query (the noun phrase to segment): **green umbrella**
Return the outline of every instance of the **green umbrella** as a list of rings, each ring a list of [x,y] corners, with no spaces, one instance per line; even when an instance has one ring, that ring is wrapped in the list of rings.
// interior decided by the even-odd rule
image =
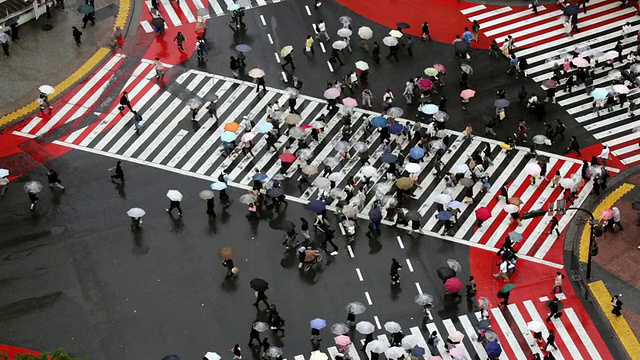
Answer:
[[[428,76],[430,76],[434,77],[438,75],[438,70],[432,67],[431,67],[424,69],[424,73]]]
[[[504,293],[509,292],[515,288],[515,285],[513,284],[507,284],[500,290]]]

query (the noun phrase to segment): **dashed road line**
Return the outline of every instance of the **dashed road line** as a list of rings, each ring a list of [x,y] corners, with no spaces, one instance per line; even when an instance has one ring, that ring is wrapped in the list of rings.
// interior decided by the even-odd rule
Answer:
[[[400,236],[397,236],[397,240],[399,245],[401,249],[404,249],[404,245],[402,240]]]
[[[363,281],[364,280],[360,269],[358,268],[356,268],[356,272],[358,277],[360,281]]]
[[[406,259],[407,266],[410,272],[413,272],[414,270],[412,265],[410,259]]]
[[[367,300],[368,305],[373,305],[373,303],[369,294],[369,292],[365,292],[365,296]]]

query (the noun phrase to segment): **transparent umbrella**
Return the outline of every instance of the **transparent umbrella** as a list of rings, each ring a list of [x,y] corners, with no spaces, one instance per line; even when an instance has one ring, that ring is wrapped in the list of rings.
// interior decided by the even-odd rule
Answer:
[[[459,273],[462,269],[462,268],[459,262],[453,259],[448,259],[447,261],[447,265],[453,270],[457,273]]]
[[[302,172],[307,175],[313,175],[318,173],[318,169],[316,166],[312,165],[307,165],[302,167]]]
[[[364,335],[370,334],[374,332],[375,331],[375,327],[371,322],[365,321],[361,321],[356,324],[356,330],[360,333]]]
[[[324,190],[328,189],[331,187],[331,183],[330,180],[324,177],[318,177],[315,181],[314,183],[317,188]]]
[[[397,322],[391,321],[387,322],[384,325],[385,330],[390,333],[395,333],[400,331],[401,329],[401,327]]]
[[[358,29],[358,34],[362,40],[368,40],[372,38],[373,36],[373,32],[371,28],[364,26],[363,26]]]
[[[359,302],[352,302],[348,304],[347,304],[346,308],[347,312],[357,315],[359,315],[365,312],[366,308],[367,307],[363,304]]]
[[[311,159],[313,156],[313,150],[311,149],[301,149],[297,151],[297,157],[302,160],[305,161]]]
[[[240,202],[247,205],[255,202],[258,199],[252,194],[243,194],[239,199]]]
[[[270,346],[267,351],[267,355],[272,358],[277,358],[281,356],[283,352],[281,348],[273,346]]]
[[[393,107],[388,110],[387,110],[386,114],[392,117],[400,117],[404,114],[404,110],[398,107]]]
[[[359,211],[357,207],[349,205],[344,207],[342,212],[345,217],[350,218],[355,218],[357,215]]]
[[[542,135],[538,134],[540,135],[536,135],[532,138],[532,142],[539,145],[548,144],[546,145],[551,145],[551,141],[544,135]]]
[[[287,87],[284,91],[285,91],[285,94],[289,96],[291,98],[295,98],[299,96],[299,90],[296,89],[291,87]]]
[[[337,188],[335,188],[330,191],[330,196],[335,199],[339,200],[343,200],[346,199],[347,195],[347,194],[344,190]]]
[[[370,177],[374,176],[377,172],[377,169],[374,167],[370,165],[368,165],[361,168],[361,174],[366,177]]]
[[[353,149],[359,153],[363,153],[367,151],[368,149],[368,145],[363,142],[357,142],[353,144]]]
[[[214,198],[215,193],[211,190],[203,190],[199,193],[199,197],[204,200],[208,200]]]
[[[420,343],[421,339],[421,338],[416,335],[412,334],[405,336],[402,340],[402,347],[405,349],[411,349],[418,345]]]
[[[349,150],[350,146],[349,142],[341,140],[339,141],[335,141],[333,144],[333,148],[340,152],[345,152]]]
[[[432,295],[426,294],[423,293],[418,295],[414,298],[414,302],[419,305],[423,306],[427,305],[432,304],[434,300]]]
[[[348,325],[344,323],[336,323],[332,325],[331,326],[331,332],[336,335],[342,335],[348,333],[350,329]]]
[[[389,359],[398,359],[402,357],[406,354],[405,349],[401,348],[403,347],[393,346],[395,347],[391,347],[385,351],[385,356]]]
[[[186,105],[191,109],[197,109],[201,107],[203,103],[203,100],[200,98],[195,97],[197,98],[192,98],[188,100],[187,99]]]
[[[40,192],[43,188],[43,186],[40,182],[36,181],[28,181],[23,187],[24,191],[27,193],[32,193],[36,194]]]
[[[323,164],[324,164],[332,168],[337,166],[339,164],[340,160],[338,158],[332,157],[330,157],[323,160]]]
[[[269,325],[267,323],[258,321],[253,324],[253,328],[257,331],[259,332],[263,332],[269,329]]]
[[[345,176],[345,174],[341,172],[333,172],[335,173],[331,173],[328,177],[329,180],[337,182],[341,181]]]
[[[289,136],[296,139],[301,139],[305,138],[308,134],[308,132],[306,130],[302,129],[299,127],[293,127],[289,132]]]
[[[388,342],[386,343],[380,340],[374,340],[368,344],[367,345],[365,350],[373,353],[380,354],[385,353],[385,352],[389,347]]]

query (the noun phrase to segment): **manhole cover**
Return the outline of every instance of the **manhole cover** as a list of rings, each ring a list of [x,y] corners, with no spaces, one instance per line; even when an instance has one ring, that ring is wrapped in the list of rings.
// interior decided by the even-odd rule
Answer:
[[[45,24],[40,28],[44,31],[51,31],[53,29],[53,25],[49,24]]]

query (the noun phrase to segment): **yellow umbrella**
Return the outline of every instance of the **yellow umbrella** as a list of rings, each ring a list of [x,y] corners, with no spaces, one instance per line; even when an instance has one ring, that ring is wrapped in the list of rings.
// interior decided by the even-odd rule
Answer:
[[[511,146],[507,144],[504,144],[504,143],[500,145],[501,148],[507,150],[511,150]]]
[[[402,177],[396,181],[396,185],[399,189],[406,190],[407,190],[413,187],[414,183],[414,180],[409,177]]]
[[[403,35],[403,33],[397,30],[392,30],[389,32],[389,36],[390,35],[397,38],[401,38]]]
[[[239,124],[235,122],[228,122],[224,127],[224,128],[226,131],[235,132],[239,130]]]
[[[293,50],[293,46],[289,45],[287,45],[281,49],[280,55],[283,57],[285,57],[290,54]]]

